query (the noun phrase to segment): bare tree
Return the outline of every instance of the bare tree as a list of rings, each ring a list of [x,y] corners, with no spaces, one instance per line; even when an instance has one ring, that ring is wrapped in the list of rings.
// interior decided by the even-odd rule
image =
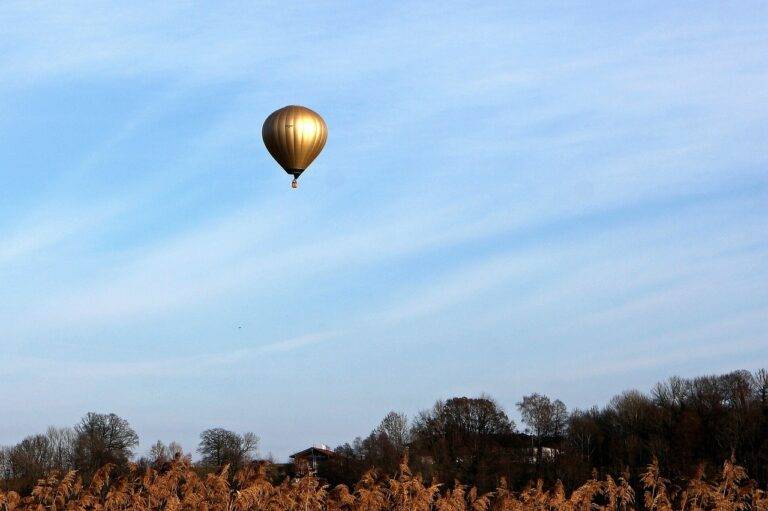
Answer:
[[[536,439],[536,460],[537,466],[541,465],[543,450],[543,442],[546,437],[558,437],[563,435],[567,419],[567,412],[565,404],[557,399],[552,401],[549,397],[536,393],[523,397],[523,399],[516,404],[523,421]]]
[[[515,427],[504,411],[494,400],[487,396],[481,396],[477,398],[460,397],[438,402],[429,410],[421,412],[415,420],[412,433],[414,445],[420,458],[429,459],[428,465],[439,473],[439,477],[443,480],[459,479],[467,482],[485,487],[495,477],[504,458],[501,442],[510,436]]]
[[[361,466],[368,468],[374,467],[386,473],[392,474],[396,472],[400,462],[410,440],[410,434],[407,417],[403,414],[392,411],[387,414],[376,428],[364,439],[359,438],[355,439],[354,446],[347,444],[339,447],[336,451],[344,455],[343,463],[347,466],[352,458],[359,460]]]
[[[74,429],[76,436],[74,454],[75,464],[79,470],[88,475],[108,463],[112,463],[123,468],[133,456],[133,448],[137,446],[139,442],[138,436],[127,421],[112,413],[108,414],[88,413]]]
[[[221,467],[227,464],[235,471],[251,460],[257,450],[259,439],[254,433],[248,432],[241,435],[222,428],[212,428],[204,431],[201,435],[201,440],[197,450],[202,456],[202,464],[214,467]]]
[[[52,468],[50,463],[51,457],[51,451],[49,441],[45,435],[40,434],[27,437],[18,444],[9,450],[7,456],[7,463],[11,478],[16,480],[22,490],[30,489],[38,479],[42,477],[46,472]]]
[[[173,441],[168,444],[167,449],[168,454],[169,458],[174,459],[184,456],[184,452],[182,446],[177,442]]]
[[[150,449],[149,456],[149,460],[150,464],[157,466],[163,464],[169,460],[169,454],[168,449],[162,441],[158,440]]]
[[[758,400],[761,406],[768,408],[768,371],[765,369],[760,369],[755,373],[754,377],[756,389]]]
[[[12,477],[12,473],[10,461],[10,452],[11,448],[3,446],[0,446],[0,479],[3,483],[3,489],[7,491],[8,489],[8,485]]]
[[[72,428],[59,428],[51,426],[46,432],[46,437],[48,440],[51,458],[50,463],[51,468],[63,472],[74,468],[74,460],[76,440],[77,436],[75,432]]]
[[[408,420],[406,414],[390,411],[383,419],[374,432],[385,435],[396,450],[402,453],[410,441],[410,434]]]
[[[182,446],[178,442],[173,441],[166,445],[161,441],[159,440],[151,446],[146,462],[152,465],[157,466],[180,457],[184,455]]]

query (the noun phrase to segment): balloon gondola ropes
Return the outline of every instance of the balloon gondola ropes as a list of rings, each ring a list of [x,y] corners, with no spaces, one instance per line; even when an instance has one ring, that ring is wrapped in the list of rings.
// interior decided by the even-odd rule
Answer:
[[[265,146],[274,159],[280,164],[287,173],[293,175],[292,188],[298,188],[298,178],[321,152],[327,140],[327,125],[320,115],[306,107],[295,105],[290,105],[275,111],[266,118],[262,130],[262,135]]]

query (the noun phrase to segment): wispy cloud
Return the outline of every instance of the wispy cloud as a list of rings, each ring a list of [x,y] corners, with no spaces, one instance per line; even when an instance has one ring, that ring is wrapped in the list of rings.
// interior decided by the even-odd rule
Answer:
[[[597,356],[579,357],[566,364],[558,364],[547,378],[565,382],[614,375],[620,375],[632,371],[665,368],[669,368],[668,372],[673,373],[676,366],[682,363],[709,363],[737,355],[748,359],[754,355],[763,356],[766,330],[768,326],[768,309],[761,308],[682,330],[672,334],[665,334],[663,341],[656,336],[639,340],[632,345],[606,351]],[[527,374],[530,379],[537,379],[537,375]],[[750,365],[762,363],[753,359]]]
[[[86,235],[123,211],[125,206],[119,203],[105,203],[89,206],[58,206],[47,205],[44,211],[39,211],[26,218],[18,220],[0,241],[0,271],[7,265],[32,258],[44,252],[49,252],[56,249],[57,245],[74,237]]]
[[[89,362],[66,361],[41,357],[12,357],[0,370],[0,374],[13,375],[34,373],[43,374],[57,374],[64,377],[72,383],[83,380],[99,380],[115,378],[131,378],[152,376],[166,378],[191,377],[203,371],[209,372],[225,370],[234,366],[253,363],[257,357],[265,357],[271,354],[283,354],[320,344],[339,336],[341,332],[319,332],[235,350],[153,360],[127,361],[107,361],[96,364]]]

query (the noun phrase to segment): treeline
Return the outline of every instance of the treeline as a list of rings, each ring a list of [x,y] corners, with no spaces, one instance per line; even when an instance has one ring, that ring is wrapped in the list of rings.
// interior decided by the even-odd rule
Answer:
[[[514,406],[522,421],[519,427],[499,404],[486,395],[474,398],[460,397],[439,401],[410,420],[403,414],[391,411],[369,435],[337,447],[334,456],[321,463],[317,474],[331,484],[355,485],[371,467],[383,474],[396,474],[401,460],[407,453],[411,470],[423,476],[426,484],[458,481],[486,492],[497,487],[502,478],[514,487],[521,487],[532,480],[541,479],[548,485],[560,480],[566,489],[575,489],[596,474],[627,474],[628,484],[642,485],[638,475],[657,459],[659,468],[674,481],[691,480],[698,473],[715,474],[725,459],[736,459],[763,488],[768,482],[768,372],[762,370],[752,373],[745,371],[687,379],[674,377],[653,387],[649,394],[631,390],[616,396],[604,407],[569,411],[562,401],[538,394],[526,395]],[[240,434],[220,428],[203,431],[196,450],[200,458],[194,463],[178,444],[157,442],[147,455],[135,458],[138,436],[125,420],[113,414],[88,413],[74,428],[51,428],[45,433],[24,438],[19,444],[0,449],[0,474],[4,488],[27,493],[44,474],[54,471],[62,474],[74,469],[86,482],[101,466],[112,465],[120,473],[138,469],[159,468],[173,460],[184,460],[202,476],[229,465],[231,474],[250,465],[257,453],[258,437],[252,433]],[[292,466],[270,465],[270,474],[277,479],[292,475]]]
[[[699,469],[715,474],[724,459],[734,456],[763,487],[768,483],[768,372],[760,370],[754,373],[743,371],[688,379],[673,377],[654,386],[648,394],[633,390],[615,396],[606,406],[568,411],[560,400],[537,394],[526,396],[515,405],[523,422],[518,428],[499,404],[489,397],[451,399],[439,402],[410,421],[402,414],[391,412],[366,438],[359,438],[336,449],[341,456],[329,461],[324,467],[330,479],[350,483],[358,479],[368,468],[375,467],[394,474],[400,456],[408,447],[412,468],[430,480],[449,482],[455,479],[483,490],[495,487],[501,477],[517,486],[540,477],[550,484],[560,479],[568,488],[576,488],[596,470],[603,475],[630,472],[633,484],[638,484],[637,475],[656,458],[662,471],[676,480],[691,479]]]
[[[70,428],[50,427],[45,433],[28,436],[16,445],[0,448],[0,475],[3,489],[26,495],[46,474],[75,472],[86,481],[90,481],[94,474],[105,466],[113,467],[115,474],[124,475],[130,470],[145,470],[149,468],[159,468],[172,461],[186,460],[191,466],[191,454],[185,453],[179,443],[171,442],[167,445],[160,441],[154,443],[147,455],[136,458],[133,450],[139,445],[139,437],[126,420],[114,414],[87,413],[78,424]],[[220,428],[213,428],[202,432],[197,450],[201,457],[193,466],[202,474],[214,472],[227,464],[234,473],[252,461],[258,445],[258,436],[249,432],[240,434]]]

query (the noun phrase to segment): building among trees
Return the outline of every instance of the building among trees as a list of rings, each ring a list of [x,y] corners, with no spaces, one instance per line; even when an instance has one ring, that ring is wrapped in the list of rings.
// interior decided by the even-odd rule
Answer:
[[[317,444],[289,456],[294,466],[294,473],[297,475],[304,475],[310,473],[316,473],[320,466],[320,464],[338,456],[339,455],[324,444]]]

